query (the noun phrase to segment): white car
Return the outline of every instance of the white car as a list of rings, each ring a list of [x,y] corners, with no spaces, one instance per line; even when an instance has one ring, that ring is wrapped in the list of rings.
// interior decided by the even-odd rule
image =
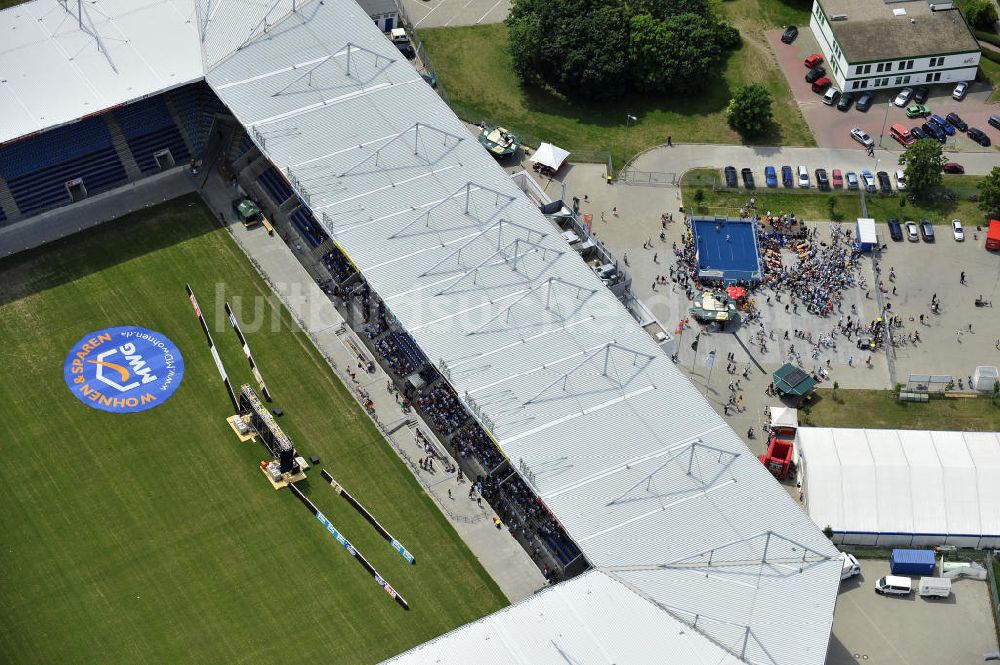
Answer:
[[[905,226],[906,233],[908,241],[915,242],[919,242],[919,237],[918,228],[915,222],[911,221],[906,221]]]
[[[964,241],[964,229],[961,220],[957,219],[953,219],[951,223],[954,239],[959,242]]]
[[[906,183],[905,172],[901,169],[897,169],[895,172],[895,177],[898,191],[905,191],[906,187]]]
[[[860,128],[855,127],[850,130],[852,138],[863,145],[866,148],[874,146],[874,142],[869,134]]]
[[[807,167],[800,165],[797,172],[798,174],[798,186],[802,188],[810,188],[810,182],[809,173]]]
[[[905,106],[910,99],[913,93],[912,88],[906,87],[901,90],[898,94],[893,101],[894,105],[901,108]]]
[[[953,99],[958,101],[962,101],[966,95],[968,90],[968,82],[961,82],[956,85],[953,91],[952,95]]]

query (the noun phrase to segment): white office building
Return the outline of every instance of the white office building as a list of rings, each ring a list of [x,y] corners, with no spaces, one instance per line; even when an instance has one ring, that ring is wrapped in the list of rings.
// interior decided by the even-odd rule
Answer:
[[[843,92],[969,81],[975,78],[981,55],[980,48],[960,12],[950,3],[929,3],[924,0],[885,2],[881,0],[814,0],[810,25],[826,61],[827,75]]]

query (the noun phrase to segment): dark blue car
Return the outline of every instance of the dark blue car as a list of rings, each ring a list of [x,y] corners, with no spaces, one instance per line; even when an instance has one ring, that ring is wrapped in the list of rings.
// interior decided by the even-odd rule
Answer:
[[[941,129],[949,136],[954,135],[956,130],[952,125],[943,118],[935,113],[930,116],[930,122],[936,125]]]
[[[771,166],[765,166],[765,178],[766,186],[770,188],[777,187],[778,185],[775,167]]]
[[[786,165],[781,167],[782,181],[783,186],[790,188],[794,185],[792,168]]]

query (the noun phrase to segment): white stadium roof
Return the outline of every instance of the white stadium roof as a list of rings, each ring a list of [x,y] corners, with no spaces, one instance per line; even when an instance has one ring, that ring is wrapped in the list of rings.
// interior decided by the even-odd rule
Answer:
[[[512,460],[525,462],[530,482],[598,571],[556,595],[543,594],[433,642],[444,660],[467,662],[450,645],[472,645],[480,656],[490,631],[508,632],[522,614],[571,596],[587,584],[614,588],[613,596],[645,617],[654,606],[663,616],[621,625],[636,644],[692,655],[691,664],[717,644],[749,663],[818,665],[825,660],[841,571],[838,552],[508,176],[352,0],[301,1],[293,14],[278,0],[265,21],[258,2],[200,0],[194,11],[209,84],[314,211],[316,217],[356,264],[392,314],[434,362]],[[584,636],[602,611],[600,593],[574,595],[575,611],[537,624],[533,630]],[[537,632],[538,658],[532,658],[523,645],[496,640],[487,644],[499,659],[541,662],[552,647]],[[608,643],[607,661],[633,662],[620,639]],[[694,631],[657,633],[677,618],[694,627]],[[160,31],[192,29],[165,24]],[[626,602],[621,588],[637,597]],[[0,59],[4,73],[13,63]]]
[[[830,525],[846,543],[921,545],[953,544],[964,547],[1000,547],[1000,433],[991,433],[903,430],[805,428],[798,430],[798,453],[802,462],[808,512],[817,524]]]

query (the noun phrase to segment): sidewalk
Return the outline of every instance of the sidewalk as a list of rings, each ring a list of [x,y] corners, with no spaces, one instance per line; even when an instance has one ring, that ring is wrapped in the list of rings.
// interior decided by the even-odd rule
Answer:
[[[441,510],[511,602],[523,599],[546,585],[546,581],[531,558],[505,528],[497,530],[492,520],[494,514],[484,502],[483,508],[468,498],[470,485],[468,479],[459,484],[454,474],[447,474],[439,464],[432,473],[422,470],[417,461],[425,454],[415,435],[420,430],[440,453],[448,456],[447,449],[434,438],[432,430],[414,411],[404,415],[394,396],[386,390],[388,377],[378,364],[373,373],[357,372],[355,382],[348,374],[358,363],[357,353],[348,346],[349,340],[359,349],[366,349],[303,264],[313,264],[312,256],[301,243],[293,242],[294,249],[275,236],[270,236],[261,228],[248,230],[231,218],[229,211],[232,190],[214,175],[207,183],[201,194],[213,211],[226,213],[230,233],[346,385],[358,397],[359,387],[364,389],[374,404],[372,418],[387,440]]]

